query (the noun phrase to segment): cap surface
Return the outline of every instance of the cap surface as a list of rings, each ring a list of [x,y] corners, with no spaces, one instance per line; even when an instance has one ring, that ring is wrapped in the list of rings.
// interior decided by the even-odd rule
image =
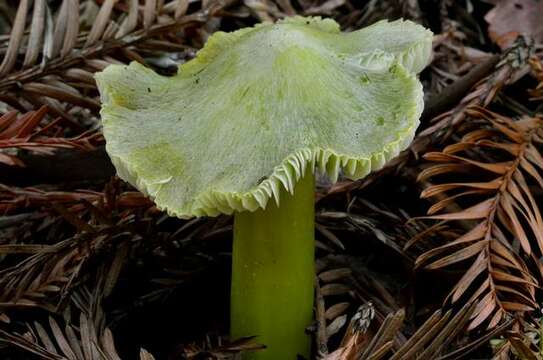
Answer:
[[[137,63],[128,66],[112,65],[96,75],[103,105],[101,113],[107,151],[121,177],[154,199],[158,207],[179,218],[262,209],[272,197],[278,199],[280,186],[292,191],[307,166],[319,168],[335,182],[341,169],[348,178],[358,179],[379,168],[406,147],[413,138],[423,107],[422,87],[416,75],[430,61],[432,32],[409,21],[380,22],[352,33],[341,33],[338,24],[329,19],[295,17],[230,33],[216,32],[194,59],[180,66],[178,74],[172,77],[163,77]]]

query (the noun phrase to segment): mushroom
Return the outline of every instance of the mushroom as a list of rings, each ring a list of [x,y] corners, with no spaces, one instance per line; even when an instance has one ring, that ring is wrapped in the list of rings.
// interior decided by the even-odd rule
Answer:
[[[381,21],[358,31],[342,33],[337,23],[331,19],[292,17],[270,24],[261,24],[229,33],[215,32],[193,60],[180,66],[175,77],[163,77],[135,61],[128,66],[112,65],[96,75],[102,103],[101,115],[107,151],[120,176],[154,200],[157,206],[171,215],[183,218],[234,213],[234,236],[232,261],[231,338],[254,335],[268,348],[249,355],[247,359],[294,360],[297,353],[308,358],[311,340],[304,330],[312,322],[314,271],[314,172],[319,171],[335,182],[341,172],[346,178],[359,179],[381,167],[411,143],[423,108],[423,92],[417,74],[429,63],[433,33],[409,21]]]

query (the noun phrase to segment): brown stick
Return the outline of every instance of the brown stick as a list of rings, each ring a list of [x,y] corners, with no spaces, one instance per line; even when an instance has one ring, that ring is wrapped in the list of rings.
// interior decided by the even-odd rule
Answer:
[[[436,116],[450,109],[463,98],[468,91],[476,84],[492,72],[502,57],[496,54],[490,56],[487,60],[477,65],[467,74],[460,78],[451,85],[443,89],[440,93],[432,95],[426,103],[422,117],[423,121],[434,118]]]

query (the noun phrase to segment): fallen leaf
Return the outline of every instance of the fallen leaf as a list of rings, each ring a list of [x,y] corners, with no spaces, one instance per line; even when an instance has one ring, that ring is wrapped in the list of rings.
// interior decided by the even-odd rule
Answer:
[[[502,0],[491,10],[486,14],[485,19],[489,24],[488,32],[491,39],[499,46],[504,49],[511,45],[518,35],[522,34],[533,38],[537,42],[543,42],[543,21],[540,20],[543,18],[543,1],[535,0]]]

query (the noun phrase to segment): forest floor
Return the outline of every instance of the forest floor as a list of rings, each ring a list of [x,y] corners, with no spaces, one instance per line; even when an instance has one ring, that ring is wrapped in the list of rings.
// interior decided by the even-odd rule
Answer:
[[[168,217],[136,190],[117,178],[106,154],[99,119],[100,103],[93,74],[110,64],[139,61],[166,75],[174,73],[178,65],[192,58],[212,32],[232,30],[293,15],[332,17],[348,32],[383,19],[409,18],[435,32],[433,61],[420,76],[425,89],[425,108],[418,133],[410,147],[383,169],[355,183],[341,178],[335,185],[319,178],[316,215],[317,277],[315,324],[308,329],[314,340],[314,359],[543,359],[543,319],[540,308],[543,277],[543,1],[531,0],[244,0],[118,0],[2,0],[0,4],[0,359],[231,359],[236,353],[260,348],[254,339],[228,339],[228,324],[232,219],[227,216],[184,220]]]

